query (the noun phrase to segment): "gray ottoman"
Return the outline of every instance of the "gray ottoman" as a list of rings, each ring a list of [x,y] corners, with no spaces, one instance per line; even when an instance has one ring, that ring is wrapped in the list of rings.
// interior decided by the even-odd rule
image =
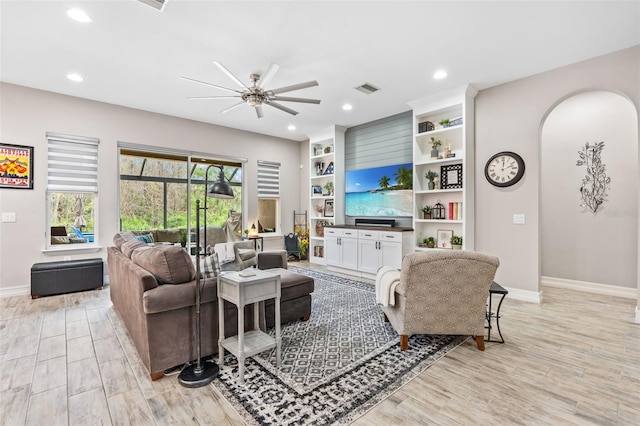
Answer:
[[[306,321],[310,318],[311,312],[311,294],[314,290],[314,279],[310,277],[281,268],[272,268],[267,270],[281,275],[281,324],[293,321],[301,320]],[[275,299],[270,299],[265,302],[266,327],[270,328],[275,326]]]

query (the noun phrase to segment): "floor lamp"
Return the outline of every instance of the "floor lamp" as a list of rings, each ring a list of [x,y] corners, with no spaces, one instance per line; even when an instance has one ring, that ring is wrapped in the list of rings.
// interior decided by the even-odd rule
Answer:
[[[200,260],[201,254],[200,237],[200,211],[204,210],[204,239],[203,243],[204,253],[201,255],[208,255],[206,242],[207,226],[206,222],[207,202],[208,197],[227,199],[232,199],[234,195],[233,191],[229,184],[226,182],[222,166],[213,165],[209,165],[205,172],[205,191],[204,207],[200,208],[200,200],[196,200],[196,226],[197,230],[196,239],[196,333],[197,359],[196,363],[187,365],[180,373],[178,377],[179,383],[184,386],[193,388],[207,385],[217,376],[219,369],[218,365],[213,362],[207,362],[203,363],[201,357],[201,331],[200,318],[201,296],[204,283],[201,287],[201,281]],[[208,174],[211,167],[217,167],[221,170],[217,181],[209,187],[208,182]]]

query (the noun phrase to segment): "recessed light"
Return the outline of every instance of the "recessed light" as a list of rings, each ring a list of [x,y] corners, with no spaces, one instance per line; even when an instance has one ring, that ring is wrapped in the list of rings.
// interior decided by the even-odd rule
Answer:
[[[289,130],[291,131],[296,130],[296,126],[292,125],[289,125],[288,127],[288,131]]]
[[[67,11],[67,15],[73,19],[78,22],[85,23],[91,23],[92,21],[91,17],[88,15],[83,11],[79,9],[70,9]]]
[[[72,81],[77,82],[83,82],[83,80],[84,80],[82,76],[76,73],[69,73],[71,74],[67,74],[67,78]]]
[[[344,104],[342,107],[343,110],[348,111],[353,109],[353,106],[350,104]]]
[[[447,72],[443,70],[438,70],[433,76],[434,79],[442,79],[446,77],[447,77]]]

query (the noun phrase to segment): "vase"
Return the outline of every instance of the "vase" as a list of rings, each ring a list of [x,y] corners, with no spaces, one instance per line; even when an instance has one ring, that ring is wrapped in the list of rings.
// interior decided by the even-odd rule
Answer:
[[[456,250],[460,250],[462,249],[462,245],[452,244],[452,249]]]
[[[437,148],[435,148],[431,150],[431,159],[437,159],[438,157],[438,152]]]
[[[428,184],[428,188],[429,190],[433,190],[435,189],[435,185],[434,181],[429,181]]]
[[[427,247],[429,248],[433,248],[435,247],[435,243],[434,241],[431,241],[427,242]]]

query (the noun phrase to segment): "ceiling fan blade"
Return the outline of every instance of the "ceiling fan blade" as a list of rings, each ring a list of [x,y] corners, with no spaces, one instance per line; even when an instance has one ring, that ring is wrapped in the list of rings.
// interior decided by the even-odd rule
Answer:
[[[281,93],[298,90],[310,87],[318,86],[318,82],[316,81],[308,81],[310,82],[301,83],[289,86],[287,86],[267,91],[270,93],[275,94]]]
[[[282,105],[272,101],[272,102],[267,103],[265,104],[286,112],[295,116],[296,114],[297,116],[298,112],[294,110]]]
[[[224,114],[246,103],[245,101],[242,101],[238,103],[233,105],[222,111],[220,112]]]
[[[262,118],[263,117],[263,113],[262,106],[260,105],[256,105],[255,108],[257,115],[258,118]]]
[[[231,96],[214,96],[194,97],[188,97],[189,100],[201,100],[220,99],[233,99],[240,98],[242,97],[240,95],[234,96],[229,95]]]
[[[248,90],[248,87],[244,84],[222,64],[216,61],[212,62],[222,71],[232,80],[239,86],[244,90]]]
[[[279,65],[274,63],[271,63],[266,71],[257,84],[257,88],[262,88],[266,86],[279,69]]]
[[[322,100],[312,99],[303,98],[291,97],[286,97],[276,96],[272,98],[272,99],[276,101],[299,102],[303,103],[320,104]]]
[[[181,79],[194,82],[212,87],[224,90],[235,93],[242,94],[242,92],[224,87],[205,82],[186,77],[180,77]]]

